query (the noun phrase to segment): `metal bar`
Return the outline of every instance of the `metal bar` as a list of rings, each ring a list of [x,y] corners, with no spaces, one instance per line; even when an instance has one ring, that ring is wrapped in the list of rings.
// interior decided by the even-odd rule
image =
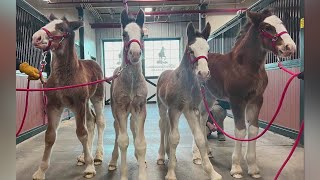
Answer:
[[[183,0],[130,0],[132,1],[128,1],[128,3],[157,3],[174,2],[187,2]],[[115,3],[119,3],[123,4],[123,1],[121,0],[116,1],[112,0],[110,1],[91,1],[87,3],[94,4],[106,4]],[[58,4],[81,4],[85,2],[79,1],[60,1],[58,2],[48,2],[48,4],[53,4],[51,5]],[[192,0],[194,1],[186,1],[188,2],[192,2],[196,4],[200,2],[196,0]]]
[[[121,24],[119,23],[90,23],[91,28],[95,29],[100,28],[121,28]],[[171,23],[186,22],[186,23],[191,22],[198,22],[196,21],[191,21],[183,20],[181,21],[165,21],[149,22],[145,22],[145,24],[154,24],[169,23],[167,24]]]

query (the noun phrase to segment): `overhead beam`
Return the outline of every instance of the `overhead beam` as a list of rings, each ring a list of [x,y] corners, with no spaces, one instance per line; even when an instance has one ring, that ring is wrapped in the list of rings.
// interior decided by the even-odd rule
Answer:
[[[91,28],[95,29],[102,28],[121,28],[121,24],[119,23],[90,23]],[[193,21],[187,20],[181,20],[179,21],[164,21],[148,22],[143,23],[146,24],[153,24],[170,23],[189,22],[193,22],[195,23],[199,21],[191,20]]]
[[[152,15],[156,16],[178,14],[203,14],[220,13],[235,13],[240,10],[246,10],[246,8],[228,8],[226,9],[214,9],[196,10],[184,10],[166,11],[161,11],[145,12],[145,15]],[[102,15],[110,15],[110,13],[99,13]],[[130,13],[133,15],[137,15],[139,13],[135,12]],[[119,15],[121,13],[114,13]]]

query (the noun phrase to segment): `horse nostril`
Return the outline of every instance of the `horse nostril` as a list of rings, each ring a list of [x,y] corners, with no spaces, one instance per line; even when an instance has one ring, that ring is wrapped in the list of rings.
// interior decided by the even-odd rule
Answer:
[[[42,38],[41,37],[40,35],[36,40],[38,42],[40,42]]]
[[[129,54],[132,55],[134,53],[131,51],[129,51]]]
[[[285,48],[287,51],[291,50],[291,48],[289,44],[288,43],[285,47]]]

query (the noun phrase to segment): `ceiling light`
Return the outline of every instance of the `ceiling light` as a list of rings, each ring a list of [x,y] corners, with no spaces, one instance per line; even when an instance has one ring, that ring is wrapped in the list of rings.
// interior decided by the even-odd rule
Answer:
[[[145,12],[151,12],[152,10],[152,8],[145,8],[145,10],[144,8]]]

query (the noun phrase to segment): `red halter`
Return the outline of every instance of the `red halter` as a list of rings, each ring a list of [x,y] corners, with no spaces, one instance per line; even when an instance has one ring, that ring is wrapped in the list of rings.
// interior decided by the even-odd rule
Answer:
[[[43,30],[44,30],[49,38],[49,41],[47,46],[44,50],[44,51],[48,51],[50,49],[52,42],[52,41],[56,40],[60,40],[60,41],[57,48],[59,48],[62,41],[69,36],[69,33],[67,32],[62,35],[53,35],[50,31],[45,28],[40,28]]]
[[[125,44],[125,63],[127,64],[131,64],[131,63],[128,59],[128,51],[131,44],[131,43],[135,42],[138,43],[139,47],[142,49],[143,48],[139,40],[135,39],[133,39],[131,40]]]
[[[199,56],[193,59],[192,58],[190,52],[189,55],[189,60],[191,64],[193,64],[199,60],[203,58],[204,59],[207,61],[208,61],[208,58],[205,56]]]
[[[279,54],[276,51],[276,43],[279,38],[280,37],[284,34],[288,34],[288,32],[287,31],[283,31],[277,34],[273,35],[268,32],[264,31],[266,30],[261,30],[260,34],[262,34],[260,35],[266,38],[271,39],[271,43],[273,50],[272,50],[275,54]]]

